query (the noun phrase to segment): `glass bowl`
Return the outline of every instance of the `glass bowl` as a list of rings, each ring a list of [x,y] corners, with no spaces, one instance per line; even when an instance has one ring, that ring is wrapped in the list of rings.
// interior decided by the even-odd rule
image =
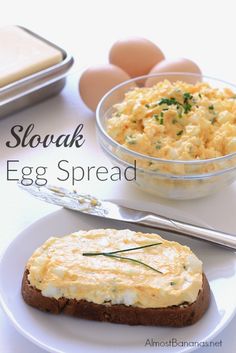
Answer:
[[[114,111],[113,105],[119,103],[124,99],[125,92],[137,86],[142,87],[148,77],[152,77],[159,81],[167,79],[173,82],[179,80],[189,82],[205,81],[217,88],[223,88],[228,87],[236,92],[236,86],[227,82],[209,77],[196,74],[184,73],[163,73],[139,77],[125,82],[115,87],[104,96],[100,102],[97,109],[96,114],[97,136],[102,149],[113,164],[126,172],[127,179],[134,179],[132,182],[141,189],[154,195],[170,199],[182,200],[199,198],[213,193],[232,183],[236,178],[236,152],[220,157],[210,159],[185,161],[181,160],[166,160],[145,155],[132,151],[121,145],[111,138],[106,131],[106,123]],[[126,168],[135,166],[136,170],[135,180],[132,168]]]

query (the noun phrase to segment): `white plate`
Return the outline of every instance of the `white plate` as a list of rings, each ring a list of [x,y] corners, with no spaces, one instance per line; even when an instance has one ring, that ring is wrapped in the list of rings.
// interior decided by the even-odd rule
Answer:
[[[149,352],[151,347],[144,345],[147,339],[165,342],[175,337],[178,341],[198,342],[210,340],[226,326],[235,314],[236,306],[234,289],[236,288],[236,257],[234,253],[202,242],[175,235],[165,234],[166,238],[175,240],[190,246],[203,261],[205,271],[210,283],[212,295],[210,308],[201,320],[193,326],[182,328],[164,328],[120,325],[88,321],[61,315],[57,316],[43,313],[26,305],[20,294],[21,280],[25,265],[32,252],[48,238],[53,235],[63,235],[79,229],[101,228],[105,227],[126,228],[126,224],[111,222],[61,209],[41,219],[30,226],[17,236],[4,253],[0,263],[0,300],[4,310],[14,325],[24,336],[49,352],[65,353],[96,352],[128,352],[132,353]],[[161,206],[164,214],[198,223],[199,221],[168,207]],[[154,347],[160,352],[189,352],[197,347],[182,347]],[[131,226],[128,228],[149,231],[146,228]]]

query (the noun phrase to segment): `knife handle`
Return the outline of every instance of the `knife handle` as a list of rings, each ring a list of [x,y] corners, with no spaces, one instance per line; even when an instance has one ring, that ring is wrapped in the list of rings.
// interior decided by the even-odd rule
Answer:
[[[236,251],[236,236],[226,233],[214,230],[207,228],[194,225],[175,220],[173,220],[160,216],[150,214],[140,219],[137,223],[154,228],[161,230],[170,231],[180,235],[183,234],[196,239],[200,239],[212,243],[217,244],[232,250]]]

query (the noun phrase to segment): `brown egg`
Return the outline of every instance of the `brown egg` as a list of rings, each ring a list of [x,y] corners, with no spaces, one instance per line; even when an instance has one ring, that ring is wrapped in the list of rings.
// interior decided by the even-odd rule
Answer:
[[[80,78],[79,85],[79,89],[80,95],[85,104],[93,111],[95,111],[98,104],[102,97],[106,93],[115,86],[125,81],[130,79],[129,75],[120,68],[110,64],[95,67],[91,67],[84,71]]]
[[[197,64],[190,60],[185,58],[177,58],[179,59],[168,60],[164,60],[154,66],[150,72],[150,74],[164,73],[175,72],[192,73],[201,75],[201,71]],[[165,77],[171,81],[181,80],[185,82],[192,83],[196,83],[196,82],[201,80],[201,77],[196,76],[196,77],[191,76],[191,77],[179,74],[180,75],[167,76]],[[156,83],[161,80],[163,80],[163,76],[160,78],[157,77],[149,78],[146,81],[145,86],[150,87],[154,85]]]
[[[131,77],[135,77],[144,75],[148,74],[152,67],[159,62],[165,58],[162,52],[155,44],[148,40],[143,38],[136,37],[134,38],[129,38],[117,41],[114,44],[110,50],[109,55],[109,59],[110,63],[118,66],[128,73]]]

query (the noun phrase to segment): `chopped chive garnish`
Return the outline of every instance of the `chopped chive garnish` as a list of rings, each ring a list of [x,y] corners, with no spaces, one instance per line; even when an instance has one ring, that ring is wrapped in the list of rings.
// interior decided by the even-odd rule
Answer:
[[[190,111],[192,106],[188,103],[184,104],[183,108],[184,106],[184,113],[186,114]]]
[[[136,144],[136,140],[135,137],[131,136],[126,136],[126,138],[125,138],[127,143],[131,145],[132,145]]]
[[[158,114],[154,114],[153,117],[154,118],[155,118],[158,122],[159,118]]]
[[[146,109],[147,108],[150,108],[150,104],[145,104]]]
[[[200,93],[198,94],[199,98],[202,98],[202,95]]]
[[[160,120],[160,125],[163,125],[164,123],[164,119],[162,117]]]
[[[207,108],[210,110],[214,110],[214,106],[212,105],[211,105]]]
[[[157,150],[161,149],[162,145],[161,147],[161,144],[157,144],[156,147],[156,149],[159,149]]]
[[[186,114],[190,111],[192,106],[189,102],[189,100],[190,100],[194,97],[188,92],[187,92],[183,94],[184,102],[183,106],[184,110],[185,115]]]
[[[190,93],[187,92],[183,94],[183,103],[181,103],[174,98],[175,97],[167,98],[162,98],[158,103],[158,105],[162,105],[165,104],[168,106],[172,105],[176,105],[177,109],[181,108],[182,107],[184,111],[185,115],[186,114],[190,111],[192,106],[189,102],[193,97]],[[163,111],[165,109],[164,107]]]
[[[188,92],[187,92],[183,94],[184,102],[185,103],[187,103],[188,100],[193,98],[193,96]]]
[[[170,283],[171,286],[176,285],[176,282],[172,281]]]
[[[168,106],[173,105],[177,105],[180,103],[174,98],[161,98],[159,102],[158,101],[158,105],[167,104]]]
[[[183,130],[181,130],[175,134],[178,136],[181,136],[183,132]]]
[[[162,111],[160,114],[161,117],[164,117],[164,113]]]
[[[172,124],[176,124],[177,122],[176,118],[175,120],[174,118],[172,121]]]

